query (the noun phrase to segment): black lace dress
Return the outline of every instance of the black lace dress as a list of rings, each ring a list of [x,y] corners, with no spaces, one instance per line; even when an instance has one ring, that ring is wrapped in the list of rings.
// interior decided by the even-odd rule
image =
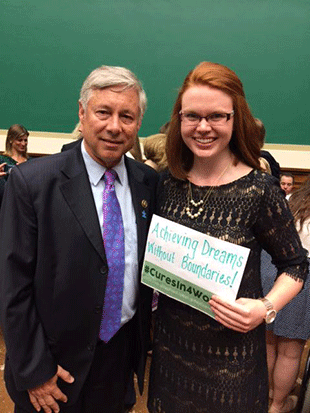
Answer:
[[[237,332],[227,328],[206,315],[166,296],[160,295],[154,339],[153,356],[150,379],[148,408],[151,413],[266,413],[268,409],[268,381],[265,342],[265,325],[263,324],[246,334]],[[261,247],[268,251],[273,258],[280,273],[286,272],[295,279],[304,279],[307,274],[307,259],[294,226],[292,217],[280,188],[273,177],[258,171],[252,171],[247,175],[231,183],[214,188],[203,213],[196,219],[189,218],[186,214],[188,183],[174,179],[168,172],[163,176],[159,193],[159,215],[186,226],[220,239],[250,248],[250,254],[237,297],[259,298],[263,295],[260,274],[260,259]],[[196,201],[203,198],[208,188],[193,185],[193,197]]]

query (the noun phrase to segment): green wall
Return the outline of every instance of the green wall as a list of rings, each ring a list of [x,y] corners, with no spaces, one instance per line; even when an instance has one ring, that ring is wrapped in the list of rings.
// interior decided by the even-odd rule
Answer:
[[[0,129],[5,129],[14,123],[21,123],[31,130],[58,132],[70,132],[77,121],[77,102],[82,82],[92,69],[103,64],[129,67],[142,80],[148,96],[149,106],[139,135],[144,136],[157,132],[159,127],[168,120],[178,89],[188,71],[201,61],[206,60],[222,63],[234,69],[243,82],[248,100],[255,117],[262,119],[267,129],[267,141],[273,143],[310,144],[309,87],[310,59],[310,0],[192,0],[109,0],[1,0],[0,9],[2,20],[0,27]]]

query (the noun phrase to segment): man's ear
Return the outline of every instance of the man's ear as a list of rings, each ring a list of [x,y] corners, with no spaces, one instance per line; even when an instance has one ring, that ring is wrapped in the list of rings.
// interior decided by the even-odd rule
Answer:
[[[138,122],[138,132],[140,129],[142,124],[143,116],[140,116],[140,118]]]
[[[85,111],[81,102],[79,100],[78,104],[79,102],[79,113],[78,111],[80,121],[82,124],[84,117]]]
[[[79,102],[79,113],[78,111],[79,119],[79,131],[82,135],[83,131],[83,127],[85,111],[80,101]]]

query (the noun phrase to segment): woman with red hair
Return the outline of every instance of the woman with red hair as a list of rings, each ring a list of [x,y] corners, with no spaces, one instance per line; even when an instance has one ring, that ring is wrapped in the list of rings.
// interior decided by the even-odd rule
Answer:
[[[307,274],[307,259],[294,225],[293,217],[285,201],[277,180],[260,170],[259,158],[260,154],[259,129],[245,99],[242,83],[233,71],[220,64],[203,62],[188,74],[180,90],[173,110],[168,132],[166,149],[169,171],[162,174],[158,195],[158,215],[216,238],[249,248],[250,253],[235,303],[229,303],[214,295],[209,302],[216,319],[164,295],[160,295],[155,333],[149,392],[148,408],[151,413],[225,413],[266,413],[268,409],[268,380],[265,337],[265,322],[271,322],[278,311],[300,291]],[[263,298],[260,274],[260,255],[262,247],[269,252],[278,268],[278,277],[271,291]]]

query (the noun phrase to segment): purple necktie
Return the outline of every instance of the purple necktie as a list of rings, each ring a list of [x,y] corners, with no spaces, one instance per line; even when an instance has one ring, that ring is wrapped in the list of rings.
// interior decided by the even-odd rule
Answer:
[[[103,237],[106,257],[108,264],[108,274],[103,311],[99,336],[101,340],[108,342],[120,328],[121,320],[121,315],[123,296],[124,274],[125,263],[124,242],[124,231],[122,217],[119,203],[115,191],[114,182],[116,178],[117,174],[114,170],[107,169],[104,175],[105,187],[103,194]]]

